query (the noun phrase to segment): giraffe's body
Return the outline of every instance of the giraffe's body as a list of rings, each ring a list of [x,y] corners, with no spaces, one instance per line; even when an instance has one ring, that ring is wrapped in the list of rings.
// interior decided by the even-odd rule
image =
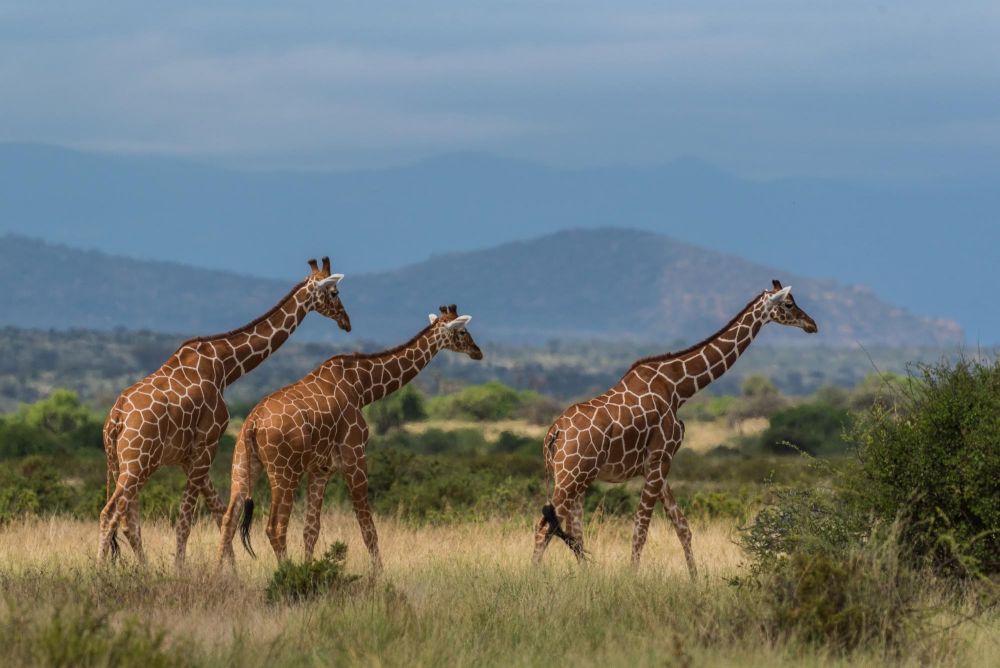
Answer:
[[[681,352],[642,359],[635,363],[616,385],[594,399],[571,406],[556,419],[545,437],[543,448],[546,470],[552,473],[554,493],[535,529],[535,559],[540,560],[552,535],[561,536],[580,558],[583,554],[582,512],[584,492],[595,479],[610,482],[621,482],[643,475],[644,484],[636,515],[632,551],[633,561],[638,562],[646,539],[650,518],[657,501],[662,501],[680,539],[691,574],[695,575],[690,529],[673,496],[667,480],[671,460],[683,441],[684,427],[676,412],[687,400],[729,369],[767,322],[774,321],[816,332],[815,322],[796,306],[787,289],[782,289],[776,280],[773,291],[766,291],[748,304],[732,321],[712,337]]]
[[[469,316],[458,316],[455,307],[443,308],[441,317],[431,316],[433,322],[408,343],[383,353],[344,355],[331,358],[297,382],[264,398],[249,414],[241,430],[234,455],[230,501],[223,520],[219,561],[233,560],[232,541],[241,507],[244,513],[243,540],[249,551],[248,531],[252,515],[252,482],[266,469],[273,498],[266,532],[278,560],[286,558],[287,528],[295,493],[302,478],[309,475],[304,541],[306,559],[311,558],[319,532],[320,512],[326,484],[332,474],[339,471],[344,476],[364,540],[376,569],[380,568],[377,535],[369,506],[366,455],[368,428],[362,413],[363,406],[384,397],[411,381],[441,349],[451,349],[481,360],[482,354],[465,328]]]
[[[159,369],[120,393],[104,424],[104,443],[108,467],[108,501],[101,514],[99,556],[103,560],[109,547],[116,547],[114,536],[119,522],[138,558],[144,559],[138,519],[138,494],[150,475],[162,465],[179,465],[188,476],[177,523],[177,562],[182,564],[193,511],[199,494],[203,496],[217,522],[221,523],[224,507],[208,475],[219,440],[230,420],[222,394],[227,386],[252,369],[283,344],[309,311],[315,310],[337,321],[343,329],[350,331],[350,323],[335,287],[343,275],[330,275],[328,258],[321,269],[311,260],[312,273],[269,312],[244,327],[225,334],[186,341]]]

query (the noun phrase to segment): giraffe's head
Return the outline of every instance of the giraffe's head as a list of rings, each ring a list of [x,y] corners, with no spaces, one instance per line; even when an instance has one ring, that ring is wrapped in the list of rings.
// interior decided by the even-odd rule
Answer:
[[[815,333],[819,330],[814,320],[797,305],[791,294],[791,286],[783,288],[779,280],[773,280],[773,290],[766,291],[762,297],[765,301],[768,320],[787,326],[799,327],[807,333]]]
[[[483,359],[483,354],[472,338],[466,327],[472,316],[458,315],[457,306],[453,304],[449,306],[440,305],[440,315],[429,314],[429,319],[432,326],[439,328],[444,338],[444,347],[449,350],[466,354],[475,361]]]
[[[322,267],[318,266],[317,261],[311,258],[308,262],[312,270],[305,283],[309,289],[312,308],[318,313],[337,322],[338,326],[347,333],[351,331],[350,319],[340,299],[338,284],[343,278],[344,274],[331,274],[329,257],[322,257]]]

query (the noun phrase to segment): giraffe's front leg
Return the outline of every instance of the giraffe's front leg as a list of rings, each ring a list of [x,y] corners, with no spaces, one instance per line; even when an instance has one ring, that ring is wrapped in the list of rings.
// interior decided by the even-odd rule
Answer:
[[[209,477],[211,464],[214,457],[214,448],[200,450],[196,460],[186,466],[187,480],[181,501],[176,528],[176,544],[175,563],[178,568],[182,568],[186,559],[186,547],[190,534],[198,499],[204,489],[210,489],[212,494],[218,499]]]
[[[209,474],[199,479],[199,490],[217,526],[221,529],[224,515],[227,507],[216,490]],[[215,424],[208,436],[211,446],[206,449],[209,462],[209,468],[214,459],[218,445],[219,438],[225,433],[229,423],[229,414],[225,403],[220,396],[214,415]]]
[[[691,545],[692,534],[687,520],[676,501],[669,485],[664,481],[662,499],[665,510],[673,525],[683,548],[687,565],[691,578],[695,579],[697,575],[697,570]]]
[[[637,565],[640,561],[643,548],[647,539],[650,521],[657,502],[661,497],[670,465],[670,454],[666,448],[667,442],[666,433],[672,433],[673,428],[672,423],[663,426],[652,433],[647,444],[649,455],[646,476],[636,513],[633,535],[632,548],[632,562]]]
[[[635,519],[632,544],[632,562],[637,565],[640,561],[642,551],[648,536],[649,525],[655,506],[661,495],[663,481],[658,469],[648,474],[640,497]]]
[[[190,533],[193,520],[193,515],[199,494],[199,484],[189,476],[183,492],[176,525],[176,541],[175,566],[179,569],[183,568],[186,558],[186,546]]]
[[[352,501],[353,508],[362,533],[363,540],[370,554],[374,573],[380,573],[383,567],[379,550],[377,533],[368,499],[368,487],[367,472],[365,462],[363,458],[352,465],[345,464],[343,473]]]

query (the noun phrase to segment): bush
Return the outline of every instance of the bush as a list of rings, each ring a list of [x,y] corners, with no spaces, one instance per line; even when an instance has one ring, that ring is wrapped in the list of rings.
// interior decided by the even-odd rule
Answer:
[[[592,485],[588,487],[584,499],[584,506],[585,512],[591,512],[600,511],[603,515],[616,516],[629,516],[635,512],[636,504],[635,495],[628,492],[624,485],[617,484],[609,486],[600,486]]]
[[[914,557],[929,560],[936,570],[955,574],[979,571],[991,574],[1000,573],[1000,495],[997,484],[1000,479],[1000,361],[966,361],[922,367],[908,394],[899,398],[892,410],[878,404],[856,421],[851,432],[858,445],[862,470],[853,488],[861,502],[882,518],[900,517],[903,522],[902,539]]]
[[[377,432],[383,434],[406,423],[423,420],[427,417],[426,402],[424,395],[413,385],[407,385],[399,390],[371,404],[365,408],[365,414],[368,421],[373,425]]]
[[[520,435],[507,431],[502,431],[499,435],[496,442],[492,445],[492,452],[508,454],[518,453],[527,456],[540,456],[541,448],[541,444],[539,439]]]
[[[890,373],[881,373],[867,375],[861,383],[851,390],[847,399],[848,407],[854,412],[866,412],[877,406],[884,410],[891,410],[898,400],[909,395],[917,383],[915,379],[902,375]]]
[[[28,514],[51,514],[68,511],[73,507],[76,495],[73,489],[62,481],[62,477],[51,463],[39,456],[32,456],[15,463],[5,463],[0,466],[0,524],[5,523]]]
[[[750,418],[761,417],[768,417],[785,406],[787,401],[767,377],[758,375],[749,375],[742,383],[740,397],[731,403],[728,409],[729,421],[735,424]]]
[[[804,641],[829,648],[836,652],[846,652],[862,647],[877,647],[890,654],[907,645],[919,621],[915,606],[920,588],[916,574],[902,566],[891,541],[843,556],[797,552],[783,562],[768,575],[763,590],[769,625],[775,634],[792,633]]]
[[[747,508],[747,499],[723,491],[697,491],[692,497],[680,496],[677,500],[687,518],[716,519],[723,518],[730,519],[737,519],[744,516]]]
[[[408,451],[385,448],[372,451],[369,460],[369,496],[376,511],[386,514],[397,513],[408,519],[422,521],[438,521],[535,511],[542,505],[544,476],[538,458],[527,458],[514,455],[500,455],[424,456]]]
[[[869,522],[856,506],[846,504],[838,491],[813,487],[806,489],[785,489],[772,491],[771,499],[757,514],[752,523],[741,531],[741,547],[751,556],[754,571],[761,572],[772,569],[781,559],[793,554],[818,555],[845,555],[852,549],[861,544],[870,527]]]
[[[470,386],[456,392],[431,399],[428,404],[428,412],[432,417],[440,419],[450,419],[492,421],[521,417],[530,418],[534,421],[546,421],[559,412],[559,407],[552,401],[535,392],[526,390],[517,390],[497,381],[491,381],[482,385]]]
[[[80,403],[75,393],[67,390],[57,389],[47,398],[31,404],[20,406],[16,412],[0,419],[0,458],[13,458],[32,454],[61,453],[77,448],[102,448],[102,422],[90,409]]]
[[[334,542],[320,559],[297,563],[287,560],[281,563],[272,576],[266,588],[266,598],[269,603],[297,603],[313,599],[331,593],[343,593],[351,591],[359,576],[344,573],[344,565],[348,548],[343,542]]]
[[[777,454],[795,454],[796,450],[787,446],[787,442],[810,455],[832,455],[843,454],[847,449],[847,444],[842,436],[848,421],[848,414],[846,410],[818,402],[811,402],[776,412],[771,417],[770,424],[760,437],[760,445],[765,451]]]
[[[419,433],[396,431],[378,441],[378,446],[387,446],[401,450],[406,450],[421,454],[432,454],[481,452],[487,450],[487,444],[482,432],[477,429],[460,429],[447,431],[435,428],[431,428]]]

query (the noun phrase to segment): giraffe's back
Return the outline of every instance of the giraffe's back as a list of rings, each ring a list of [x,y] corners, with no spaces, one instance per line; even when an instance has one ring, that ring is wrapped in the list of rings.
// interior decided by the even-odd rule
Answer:
[[[357,398],[343,388],[311,373],[305,378],[273,393],[261,401],[248,416],[247,421],[253,423],[257,455],[270,472],[285,468],[300,474],[316,466],[328,467],[335,464],[338,437],[345,428],[344,423],[357,408]]]

